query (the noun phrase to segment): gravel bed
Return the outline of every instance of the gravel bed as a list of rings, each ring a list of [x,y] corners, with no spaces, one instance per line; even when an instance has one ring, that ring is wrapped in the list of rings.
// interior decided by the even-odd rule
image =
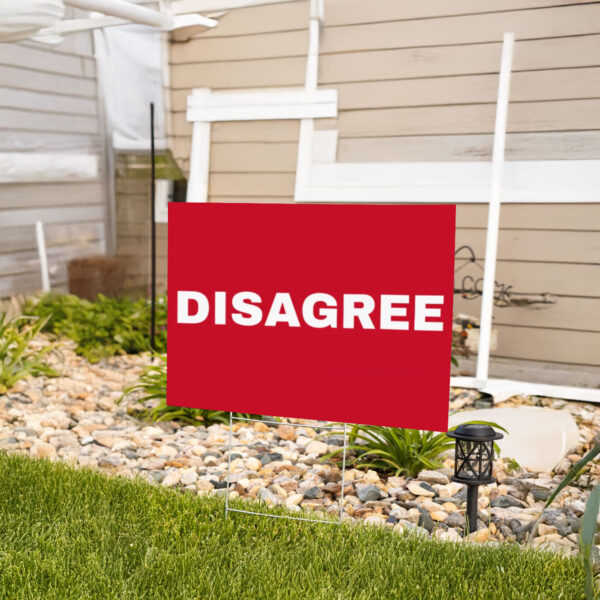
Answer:
[[[130,415],[135,402],[117,404],[124,387],[137,381],[143,366],[150,362],[149,356],[122,356],[92,365],[73,352],[73,343],[61,340],[51,358],[62,375],[57,378],[39,377],[20,382],[7,394],[0,397],[0,450],[19,452],[130,477],[140,477],[152,483],[196,494],[226,494],[229,429],[228,425],[182,426],[175,423],[149,424]],[[480,487],[479,510],[481,529],[468,537],[472,542],[526,542],[535,520],[544,512],[533,545],[570,554],[575,552],[583,510],[592,485],[599,479],[600,469],[596,464],[575,485],[567,487],[549,508],[543,509],[546,498],[572,464],[586,452],[594,436],[600,431],[600,406],[535,397],[518,397],[497,406],[535,405],[567,410],[574,415],[580,431],[580,444],[550,473],[532,473],[515,468],[508,458],[495,463],[494,473],[498,483]],[[235,422],[232,429],[231,496],[285,507],[294,512],[316,511],[337,516],[343,484],[339,465],[321,458],[342,445],[342,436],[321,431],[315,423],[267,425],[261,422]],[[457,542],[464,540],[466,487],[451,481],[453,461],[449,456],[438,471],[423,471],[416,478],[383,476],[371,470],[347,469],[344,481],[343,518]],[[453,389],[450,400],[451,410],[481,407],[490,402],[474,391]]]

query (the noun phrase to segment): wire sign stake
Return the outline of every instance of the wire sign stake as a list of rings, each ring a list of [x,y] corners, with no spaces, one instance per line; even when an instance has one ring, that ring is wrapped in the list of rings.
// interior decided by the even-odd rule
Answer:
[[[283,423],[276,421],[263,420],[244,417],[234,417],[232,412],[230,412],[229,423],[228,454],[226,486],[225,511],[226,519],[229,512],[233,512],[251,515],[300,521],[317,522],[331,524],[341,524],[343,520],[344,506],[344,495],[346,464],[347,440],[347,424],[343,423],[342,475],[339,502],[338,520],[337,521],[288,515],[278,515],[255,511],[231,508],[229,504],[229,497],[231,481],[231,463],[233,439],[233,421],[260,422],[265,424],[278,425],[284,424],[296,427],[309,427],[314,429],[329,430],[339,429],[335,426],[309,425],[302,423]]]

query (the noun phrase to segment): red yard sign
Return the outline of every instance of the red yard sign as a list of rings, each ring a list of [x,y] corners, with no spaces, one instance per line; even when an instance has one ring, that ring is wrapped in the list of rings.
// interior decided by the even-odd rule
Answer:
[[[447,430],[452,319],[455,206],[219,204],[173,203],[169,205],[168,268],[168,404],[173,405],[280,416],[436,430]]]

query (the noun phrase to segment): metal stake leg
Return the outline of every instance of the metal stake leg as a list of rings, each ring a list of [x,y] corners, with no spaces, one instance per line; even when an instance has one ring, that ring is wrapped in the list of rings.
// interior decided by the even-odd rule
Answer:
[[[344,429],[343,433],[344,437],[343,446],[342,468],[341,491],[340,498],[339,515],[339,519],[341,525],[343,516],[343,505],[344,497],[345,477],[346,461],[347,441],[347,425],[348,424],[344,423]]]
[[[226,519],[229,511],[229,495],[230,479],[231,465],[232,443],[232,412],[230,412],[229,419],[229,428],[228,451],[228,462],[226,484],[225,514]]]

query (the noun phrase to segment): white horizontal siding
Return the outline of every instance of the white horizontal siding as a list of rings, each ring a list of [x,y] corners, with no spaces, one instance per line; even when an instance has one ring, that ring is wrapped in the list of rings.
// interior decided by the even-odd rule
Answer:
[[[2,45],[0,49],[0,162],[3,166],[0,179],[0,297],[36,291],[41,285],[35,238],[35,221],[42,220],[45,230],[51,283],[54,288],[65,289],[67,285],[67,262],[73,258],[105,251],[105,184],[102,172],[102,127],[98,108],[96,71],[91,32],[66,37],[64,42],[53,47],[29,41]]]

